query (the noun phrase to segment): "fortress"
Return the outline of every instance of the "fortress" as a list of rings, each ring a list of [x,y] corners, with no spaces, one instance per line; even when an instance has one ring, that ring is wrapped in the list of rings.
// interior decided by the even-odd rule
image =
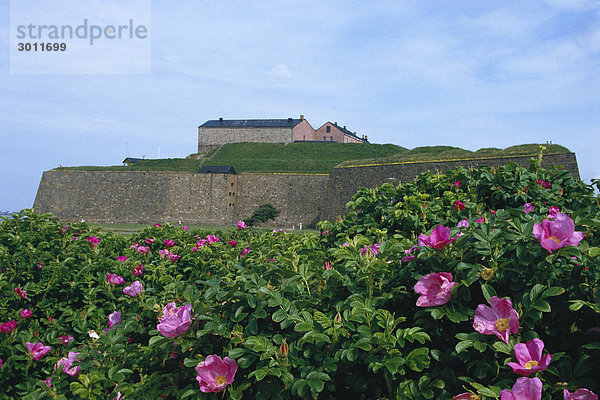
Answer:
[[[50,213],[66,221],[81,220],[94,223],[132,223],[147,224],[163,222],[219,226],[230,226],[250,216],[261,204],[270,203],[281,213],[272,224],[281,227],[313,226],[319,220],[332,220],[346,213],[345,205],[360,187],[374,188],[391,181],[396,183],[411,181],[419,174],[426,171],[444,171],[461,166],[468,168],[481,165],[498,166],[511,162],[528,167],[531,155],[438,161],[404,162],[370,165],[357,165],[333,168],[329,174],[237,173],[230,168],[217,169],[204,173],[189,173],[138,171],[90,171],[59,169],[44,171],[34,203],[35,212]],[[211,120],[198,127],[198,153],[205,153],[226,143],[245,142],[263,142],[324,141],[366,143],[368,137],[358,135],[329,121],[315,131],[302,115],[300,119],[274,120]],[[580,178],[575,153],[544,154],[542,164],[545,169],[558,165]]]
[[[225,120],[221,118],[208,121],[198,127],[198,153],[200,154],[208,152],[225,143],[248,142],[279,143],[286,143],[308,141],[348,143],[369,143],[364,135],[360,138],[353,132],[334,123],[327,122],[315,131],[302,114],[298,119],[289,118],[284,119]]]

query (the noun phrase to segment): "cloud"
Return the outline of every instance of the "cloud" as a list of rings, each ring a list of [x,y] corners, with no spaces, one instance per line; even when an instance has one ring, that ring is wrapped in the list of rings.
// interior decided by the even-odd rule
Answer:
[[[292,74],[289,69],[287,65],[283,64],[277,64],[268,72],[271,74],[279,77],[288,78],[292,77]]]

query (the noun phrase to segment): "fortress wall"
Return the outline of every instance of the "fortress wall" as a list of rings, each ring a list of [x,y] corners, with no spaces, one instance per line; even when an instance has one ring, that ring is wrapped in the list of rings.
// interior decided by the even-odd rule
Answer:
[[[91,171],[51,170],[43,174],[34,204],[36,212],[49,212],[65,221],[82,220],[97,223],[136,223],[177,222],[181,220],[189,224],[204,223],[214,225],[222,225],[226,223],[227,201],[227,174],[196,174],[152,172]]]
[[[238,221],[249,217],[262,204],[269,203],[282,212],[273,225],[284,227],[298,226],[301,221],[305,227],[319,219],[321,196],[327,184],[328,175],[244,174],[239,175],[225,174],[203,174],[127,171],[92,171],[52,170],[44,172],[34,204],[36,212],[48,212],[65,221],[78,221],[82,219],[94,223],[129,223],[150,224],[160,222],[209,225],[234,225]]]
[[[289,143],[293,141],[292,127],[253,128],[209,127],[198,127],[198,153],[206,152],[205,150],[214,148],[224,143],[253,142],[282,143]]]
[[[523,166],[529,166],[530,156],[464,160],[417,162],[338,168],[333,169],[330,175],[306,174],[206,174],[128,171],[82,171],[63,169],[45,171],[42,177],[34,204],[36,212],[49,212],[65,221],[84,220],[95,223],[129,223],[150,224],[158,222],[210,225],[233,225],[238,221],[249,217],[262,204],[270,203],[281,212],[277,220],[269,225],[283,227],[313,226],[319,220],[331,220],[346,213],[345,205],[360,187],[375,188],[395,177],[394,183],[411,181],[419,174],[428,170],[441,172],[461,166],[470,167],[486,164],[492,166],[498,166],[513,161]],[[542,164],[546,169],[558,164],[578,178],[579,173],[574,153],[544,156]]]
[[[443,172],[461,166],[466,168],[487,165],[495,167],[511,162],[515,162],[524,167],[528,167],[532,156],[514,156],[512,157],[501,157],[481,159],[475,159],[397,163],[393,164],[334,168],[331,172],[321,215],[321,219],[332,221],[339,215],[343,215],[347,213],[345,205],[361,187],[374,188],[388,182],[395,184],[411,181],[419,174],[428,171],[436,171]],[[543,155],[542,166],[547,168],[558,165],[572,173],[575,178],[580,179],[576,158],[574,153],[558,154]],[[396,178],[391,180],[387,178]]]
[[[243,173],[238,176],[237,191],[235,209],[235,221],[246,219],[261,205],[269,203],[281,212],[276,220],[267,224],[271,226],[290,227],[294,226],[298,228],[300,223],[305,227],[311,226],[320,220],[321,207],[329,176],[325,174],[273,174]]]

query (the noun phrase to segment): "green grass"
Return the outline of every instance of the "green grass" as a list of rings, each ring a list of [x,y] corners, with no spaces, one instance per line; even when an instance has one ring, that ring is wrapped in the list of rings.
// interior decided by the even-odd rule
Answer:
[[[198,172],[199,166],[199,161],[191,159],[182,159],[177,158],[173,159],[154,159],[142,160],[129,166],[89,166],[63,167],[55,168],[58,170],[64,169],[69,170],[97,171],[158,171],[181,172],[185,172],[194,173]]]
[[[376,158],[371,159],[346,161],[339,164],[340,167],[354,165],[377,164],[383,164],[405,162],[430,161],[441,160],[479,158],[517,156],[534,156],[539,154],[540,144],[525,144],[508,147],[504,149],[492,148],[484,148],[476,151],[472,151],[450,146],[432,146],[418,147],[411,150],[388,157]],[[569,149],[559,145],[542,145],[545,147],[544,154],[566,153],[570,152]]]
[[[237,173],[246,172],[275,172],[298,173],[329,173],[334,166],[346,160],[359,160],[373,158],[388,157],[408,150],[394,144],[355,144],[302,142],[285,144],[281,143],[237,143],[224,145],[213,157],[210,161],[206,162],[202,165],[218,165],[233,166]]]
[[[317,173],[328,174],[333,167],[357,165],[440,160],[533,155],[539,154],[540,144],[528,144],[513,146],[504,149],[488,148],[472,151],[449,146],[432,146],[418,147],[411,150],[392,144],[355,144],[304,142],[286,144],[280,143],[235,143],[223,145],[220,150],[211,152],[212,158],[202,164],[208,166],[232,166],[237,173],[250,172],[279,173]],[[195,173],[199,170],[200,161],[191,159],[161,159],[157,160],[142,160],[130,166],[96,166],[62,167],[56,169],[95,171],[159,171]],[[545,145],[544,153],[568,153],[568,149],[559,145]]]

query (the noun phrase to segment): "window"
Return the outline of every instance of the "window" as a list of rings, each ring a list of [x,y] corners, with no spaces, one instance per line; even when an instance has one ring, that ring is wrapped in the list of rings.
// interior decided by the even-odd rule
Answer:
[[[326,141],[326,136],[323,136],[323,141]]]
[[[330,136],[330,141],[333,141],[333,136]]]
[[[328,126],[326,128],[326,133],[330,133],[331,132],[331,128],[332,127]]]

